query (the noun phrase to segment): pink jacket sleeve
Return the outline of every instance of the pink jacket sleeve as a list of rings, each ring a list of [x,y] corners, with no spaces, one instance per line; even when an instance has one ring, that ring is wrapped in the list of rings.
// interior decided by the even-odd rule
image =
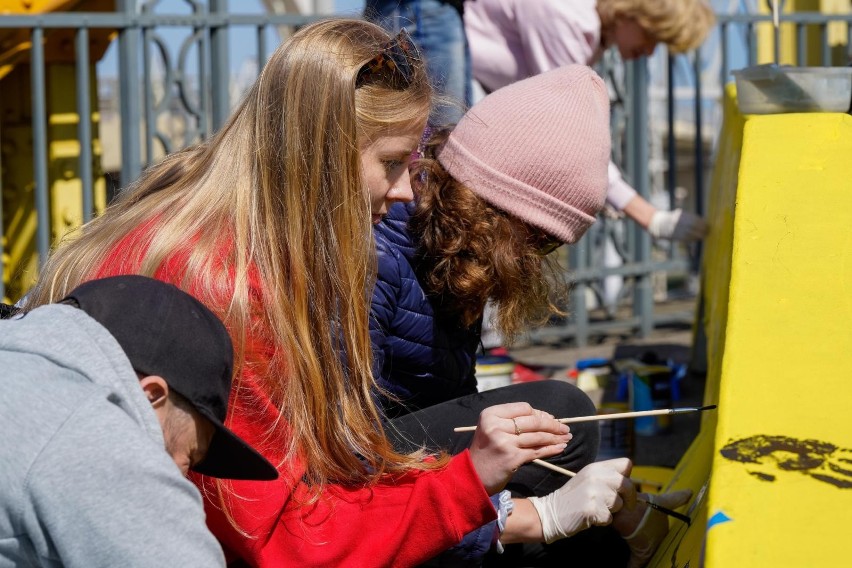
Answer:
[[[637,194],[636,190],[624,180],[618,167],[610,160],[608,171],[608,184],[606,199],[610,205],[619,211],[623,210],[624,208]]]
[[[476,0],[465,5],[465,28],[470,45],[474,77],[487,88],[492,90],[554,68],[570,64],[592,64],[597,55],[600,42],[600,22],[595,6],[595,0]]]

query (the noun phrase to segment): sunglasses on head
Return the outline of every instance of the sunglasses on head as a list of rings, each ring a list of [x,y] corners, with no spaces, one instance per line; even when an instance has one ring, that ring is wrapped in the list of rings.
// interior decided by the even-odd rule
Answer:
[[[564,244],[558,240],[553,240],[539,246],[536,252],[541,256],[546,256],[554,251]]]
[[[537,228],[528,225],[530,245],[535,248],[537,254],[541,256],[546,256],[554,251],[564,244],[563,242],[553,237],[547,233]]]
[[[421,60],[421,54],[408,32],[404,27],[397,35],[384,45],[379,53],[361,67],[356,77],[356,88],[380,78],[389,80],[392,87],[406,89],[414,80],[416,66]]]

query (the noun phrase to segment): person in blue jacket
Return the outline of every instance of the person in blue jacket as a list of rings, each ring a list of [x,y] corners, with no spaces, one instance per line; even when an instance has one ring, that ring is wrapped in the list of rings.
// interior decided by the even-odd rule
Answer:
[[[470,436],[452,432],[454,427],[475,424],[479,411],[493,404],[523,401],[559,417],[596,414],[595,406],[583,392],[565,381],[538,381],[478,392],[474,368],[485,304],[490,301],[496,305],[495,326],[509,338],[561,311],[553,294],[566,286],[558,284],[558,264],[549,254],[563,244],[575,243],[593,222],[605,199],[610,148],[608,99],[603,82],[585,66],[568,66],[522,81],[494,92],[467,112],[455,128],[432,133],[414,170],[415,202],[394,204],[374,230],[378,259],[378,275],[372,299],[371,334],[380,401],[387,419],[386,430],[398,446],[410,450],[423,446],[457,453],[470,444]],[[546,565],[557,557],[583,566],[641,566],[648,560],[667,529],[666,519],[641,505],[592,523],[616,527],[584,531],[589,525],[569,528],[567,520],[586,504],[578,488],[585,478],[599,484],[619,467],[629,475],[629,459],[594,463],[600,438],[596,423],[572,424],[573,438],[563,453],[547,461],[579,474],[566,484],[567,477],[533,463],[520,467],[503,493],[494,497],[499,520],[466,536],[463,542],[438,560],[440,565],[512,565],[522,557],[525,566]],[[682,493],[661,496],[666,505],[680,506],[690,495]],[[522,531],[530,518],[542,524],[537,539]]]
[[[463,20],[464,0],[366,0],[363,14],[365,18],[380,25],[392,33],[397,33],[401,27],[408,29],[419,48],[425,56],[428,76],[439,98],[430,118],[430,124],[441,127],[457,123],[472,100],[472,62]]]

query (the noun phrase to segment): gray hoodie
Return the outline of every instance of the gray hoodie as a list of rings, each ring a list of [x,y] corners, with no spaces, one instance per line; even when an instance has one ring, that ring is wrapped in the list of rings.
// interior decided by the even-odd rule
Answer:
[[[102,326],[79,309],[62,305],[43,306],[20,318],[0,322],[0,542],[0,568],[13,566],[140,567],[194,567],[225,566],[221,548],[207,529],[200,495],[164,450],[163,434],[155,414],[138,383],[138,378],[117,342]]]

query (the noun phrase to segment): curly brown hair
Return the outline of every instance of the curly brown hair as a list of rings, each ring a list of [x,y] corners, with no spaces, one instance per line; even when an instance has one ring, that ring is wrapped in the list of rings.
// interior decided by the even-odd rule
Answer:
[[[531,325],[542,325],[553,315],[566,315],[559,306],[564,304],[568,288],[555,254],[542,256],[539,250],[542,231],[487,203],[463,183],[453,178],[437,160],[436,154],[449,136],[448,129],[433,134],[425,145],[422,158],[416,163],[413,175],[417,193],[417,204],[408,226],[419,239],[416,264],[419,278],[425,290],[433,299],[438,315],[456,320],[465,327],[471,327],[482,318],[487,300],[493,300],[497,309],[493,324],[509,343]]]

